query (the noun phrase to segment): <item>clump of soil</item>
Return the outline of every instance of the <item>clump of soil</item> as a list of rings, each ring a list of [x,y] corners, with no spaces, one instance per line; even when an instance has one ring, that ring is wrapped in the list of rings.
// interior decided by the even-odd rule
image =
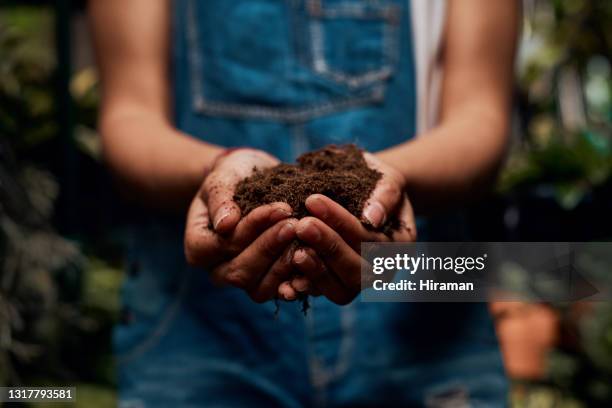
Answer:
[[[369,168],[360,149],[354,145],[335,146],[331,145],[322,149],[302,155],[297,160],[297,164],[283,164],[264,170],[256,170],[254,174],[237,184],[234,200],[240,208],[243,216],[259,206],[275,202],[286,202],[292,207],[295,217],[299,219],[309,215],[304,202],[311,194],[323,194],[341,205],[357,218],[362,219],[361,215],[365,204],[382,175],[379,171]],[[393,226],[392,221],[380,229],[388,233]]]

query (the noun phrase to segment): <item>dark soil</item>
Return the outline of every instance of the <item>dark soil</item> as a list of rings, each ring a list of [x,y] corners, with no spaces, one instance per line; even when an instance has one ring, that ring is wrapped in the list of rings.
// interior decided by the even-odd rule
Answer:
[[[245,179],[237,185],[234,199],[241,209],[243,217],[258,206],[275,202],[286,202],[292,207],[295,217],[299,219],[309,215],[304,202],[311,194],[323,194],[341,205],[361,220],[363,207],[383,174],[368,167],[361,150],[354,145],[336,146],[332,145],[319,150],[304,154],[297,159],[297,165],[281,164],[270,169],[258,170],[251,176]],[[380,229],[386,232],[393,227],[392,222]]]

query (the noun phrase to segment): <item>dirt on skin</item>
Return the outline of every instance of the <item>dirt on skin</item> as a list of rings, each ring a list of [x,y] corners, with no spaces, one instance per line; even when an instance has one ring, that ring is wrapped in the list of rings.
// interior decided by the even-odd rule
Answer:
[[[259,206],[276,202],[285,202],[290,205],[296,218],[303,218],[309,214],[305,206],[306,199],[313,194],[323,194],[338,203],[363,222],[362,213],[364,206],[382,175],[379,171],[369,168],[361,150],[353,144],[341,146],[331,145],[319,150],[304,154],[297,159],[297,164],[281,164],[272,168],[262,170],[256,169],[253,175],[243,180],[237,185],[234,199],[240,208],[243,216]],[[399,226],[396,219],[392,219],[379,229],[388,235]]]

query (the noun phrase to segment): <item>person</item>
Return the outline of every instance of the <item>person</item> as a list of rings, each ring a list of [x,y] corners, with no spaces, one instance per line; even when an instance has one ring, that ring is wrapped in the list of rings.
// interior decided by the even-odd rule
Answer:
[[[388,238],[363,228],[362,220],[377,226],[396,213],[407,226],[393,235],[394,242],[417,239],[413,211],[418,215],[420,239],[437,239],[428,232],[427,215],[473,198],[490,185],[504,155],[510,119],[512,80],[520,8],[517,1],[461,0],[209,0],[205,1],[92,0],[89,11],[102,80],[102,103],[99,123],[106,161],[130,196],[138,196],[147,210],[132,228],[127,248],[129,271],[123,290],[125,317],[114,333],[121,407],[268,406],[504,406],[507,398],[507,385],[491,319],[484,304],[417,304],[360,302],[359,245],[361,241],[382,241]],[[265,204],[243,217],[233,198],[234,185],[256,168],[266,168],[329,144],[354,143],[365,149],[368,164],[384,173],[359,219],[325,196],[313,194],[306,203],[311,216],[295,220],[287,203]],[[293,300],[300,294],[315,294],[305,317],[298,303],[282,303],[276,319],[274,298]],[[288,250],[296,238],[302,243],[298,250]],[[299,270],[302,278],[290,278]]]

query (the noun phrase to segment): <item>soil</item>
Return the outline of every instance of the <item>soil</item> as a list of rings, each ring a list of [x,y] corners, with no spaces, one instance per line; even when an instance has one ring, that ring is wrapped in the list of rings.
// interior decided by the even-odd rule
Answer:
[[[255,169],[254,174],[240,182],[237,186],[234,199],[240,208],[243,216],[259,206],[275,202],[286,202],[291,206],[294,212],[293,216],[299,219],[309,215],[304,202],[311,194],[322,194],[337,202],[362,221],[362,211],[368,199],[382,175],[379,171],[369,168],[361,150],[353,144],[340,146],[331,145],[319,150],[304,154],[297,159],[297,164],[283,164],[264,170]],[[379,229],[388,234],[396,227],[397,221],[392,220]]]

